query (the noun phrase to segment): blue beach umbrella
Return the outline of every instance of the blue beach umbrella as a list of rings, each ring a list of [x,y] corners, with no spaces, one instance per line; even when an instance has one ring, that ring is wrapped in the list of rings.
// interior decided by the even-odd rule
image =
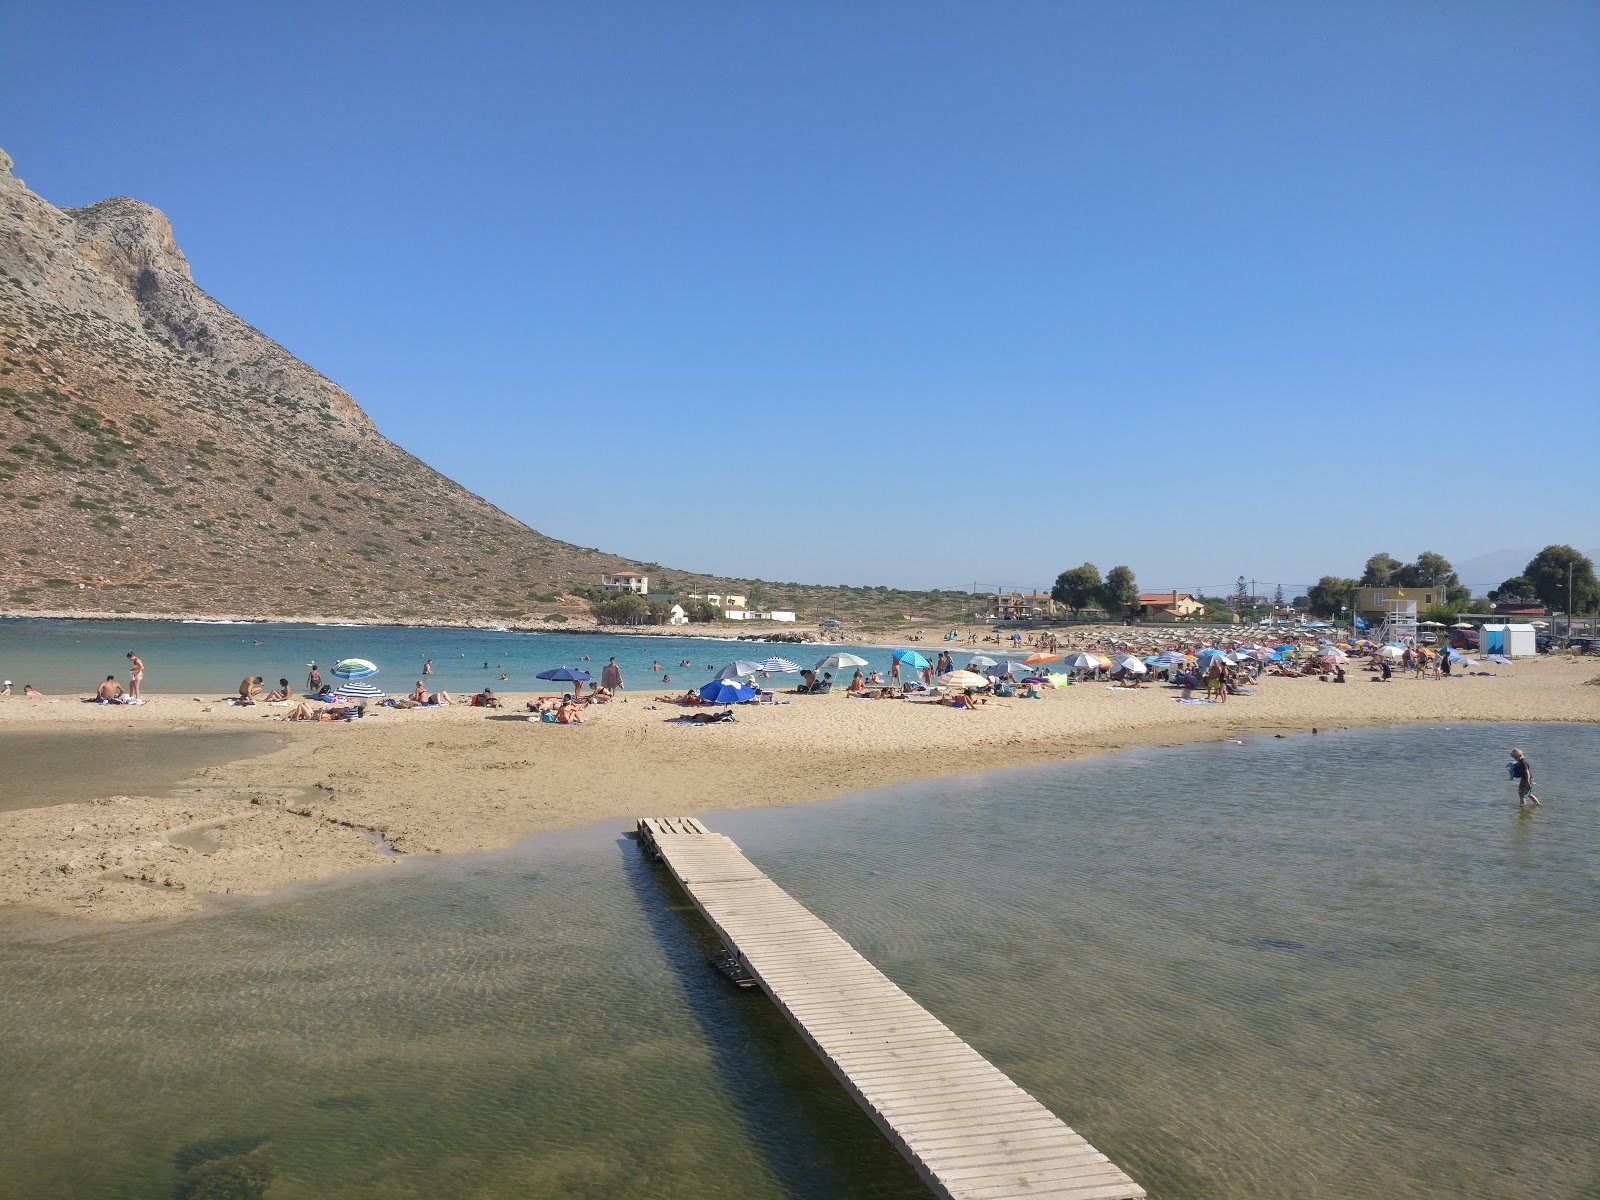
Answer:
[[[592,678],[587,671],[563,667],[543,671],[537,674],[536,678],[544,680],[567,682],[587,682]]]
[[[1160,656],[1152,655],[1143,658],[1141,661],[1148,666],[1162,665],[1162,661]]]
[[[331,670],[331,674],[342,679],[359,679],[371,677],[378,673],[378,668],[370,661],[361,659],[351,658],[339,662]]]
[[[698,689],[699,695],[708,702],[720,704],[732,704],[753,699],[756,693],[752,688],[735,684],[729,680],[719,678],[709,682]]]
[[[1155,657],[1161,665],[1179,665],[1187,661],[1185,656],[1182,652],[1168,650]]]
[[[918,670],[928,668],[931,664],[926,658],[916,651],[908,649],[896,649],[891,657]]]
[[[1213,648],[1206,648],[1199,651],[1197,655],[1197,659],[1202,665],[1206,665],[1211,658],[1221,658],[1229,661],[1229,657],[1226,652]]]
[[[382,697],[386,694],[376,686],[361,682],[347,682],[340,686],[334,693],[335,698],[365,700]]]

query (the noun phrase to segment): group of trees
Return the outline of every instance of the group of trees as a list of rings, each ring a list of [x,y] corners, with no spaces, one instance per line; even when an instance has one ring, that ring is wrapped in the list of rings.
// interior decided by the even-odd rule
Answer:
[[[1560,544],[1544,547],[1525,567],[1521,575],[1507,579],[1489,593],[1489,599],[1536,598],[1551,609],[1577,614],[1594,612],[1600,608],[1600,584],[1597,580],[1593,562],[1571,546]]]
[[[671,604],[630,592],[604,593],[590,602],[594,615],[603,624],[616,625],[666,624],[671,612]],[[703,601],[685,600],[679,603],[691,623],[702,623],[719,619],[723,614],[718,607]]]
[[[1080,566],[1063,571],[1058,577],[1051,591],[1052,599],[1068,608],[1075,617],[1088,608],[1099,606],[1108,616],[1119,617],[1134,615],[1138,607],[1139,592],[1133,571],[1128,566],[1116,565],[1102,578],[1095,564],[1086,562]]]
[[[1359,580],[1325,575],[1302,597],[1296,597],[1295,606],[1328,618],[1351,606],[1356,587],[1432,588],[1438,599],[1427,614],[1437,619],[1467,610],[1473,603],[1470,589],[1463,585],[1449,561],[1434,552],[1424,552],[1412,563],[1403,563],[1384,552],[1369,557]],[[1549,545],[1541,549],[1518,576],[1508,579],[1487,594],[1489,601],[1515,597],[1535,598],[1553,610],[1587,613],[1600,608],[1600,589],[1592,561],[1569,545]]]

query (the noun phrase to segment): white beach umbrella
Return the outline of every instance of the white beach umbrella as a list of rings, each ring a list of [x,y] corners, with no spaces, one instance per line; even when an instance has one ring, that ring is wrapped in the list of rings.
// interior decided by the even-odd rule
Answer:
[[[782,657],[774,656],[763,661],[762,668],[769,673],[792,673],[800,671],[800,665]]]
[[[1116,669],[1132,669],[1133,667],[1144,668],[1146,664],[1136,655],[1124,651],[1111,656],[1111,665]]]
[[[1103,665],[1103,660],[1090,653],[1080,651],[1066,655],[1062,660],[1062,665],[1071,670],[1090,670],[1097,669]]]
[[[716,678],[723,679],[742,679],[767,670],[763,663],[744,660],[738,660],[726,666],[717,673]]]
[[[980,655],[969,658],[968,668],[984,668],[996,665],[997,660],[987,656]]]
[[[866,667],[870,664],[865,658],[845,652],[836,652],[825,657],[814,666],[816,671]]]
[[[1380,657],[1393,661],[1402,659],[1404,656],[1404,649],[1398,645],[1389,644],[1380,648],[1378,652]]]

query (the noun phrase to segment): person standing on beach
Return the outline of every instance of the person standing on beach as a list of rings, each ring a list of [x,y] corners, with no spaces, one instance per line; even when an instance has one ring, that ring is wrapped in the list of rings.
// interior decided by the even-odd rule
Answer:
[[[1513,748],[1511,752],[1512,760],[1508,767],[1511,778],[1518,783],[1518,807],[1525,807],[1530,801],[1534,807],[1542,806],[1538,798],[1533,792],[1533,775],[1530,763],[1520,748]]]
[[[130,683],[128,693],[129,699],[139,699],[141,695],[141,687],[144,665],[141,659],[133,652],[127,652],[126,656],[130,663],[129,675]]]
[[[607,665],[602,669],[600,683],[602,687],[613,693],[622,689],[623,685],[622,674],[614,656],[608,660]]]

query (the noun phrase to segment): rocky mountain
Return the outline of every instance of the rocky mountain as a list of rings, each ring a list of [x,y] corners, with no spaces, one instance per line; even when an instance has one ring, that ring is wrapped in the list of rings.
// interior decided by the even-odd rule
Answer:
[[[547,537],[517,521],[384,438],[352,397],[198,288],[166,216],[145,203],[118,197],[77,209],[57,209],[24,186],[0,150],[0,609],[10,612],[53,611],[307,616],[432,621],[582,619],[589,607],[573,590],[598,585],[601,574],[642,564]],[[706,576],[654,569],[655,582],[687,588],[718,583]]]

